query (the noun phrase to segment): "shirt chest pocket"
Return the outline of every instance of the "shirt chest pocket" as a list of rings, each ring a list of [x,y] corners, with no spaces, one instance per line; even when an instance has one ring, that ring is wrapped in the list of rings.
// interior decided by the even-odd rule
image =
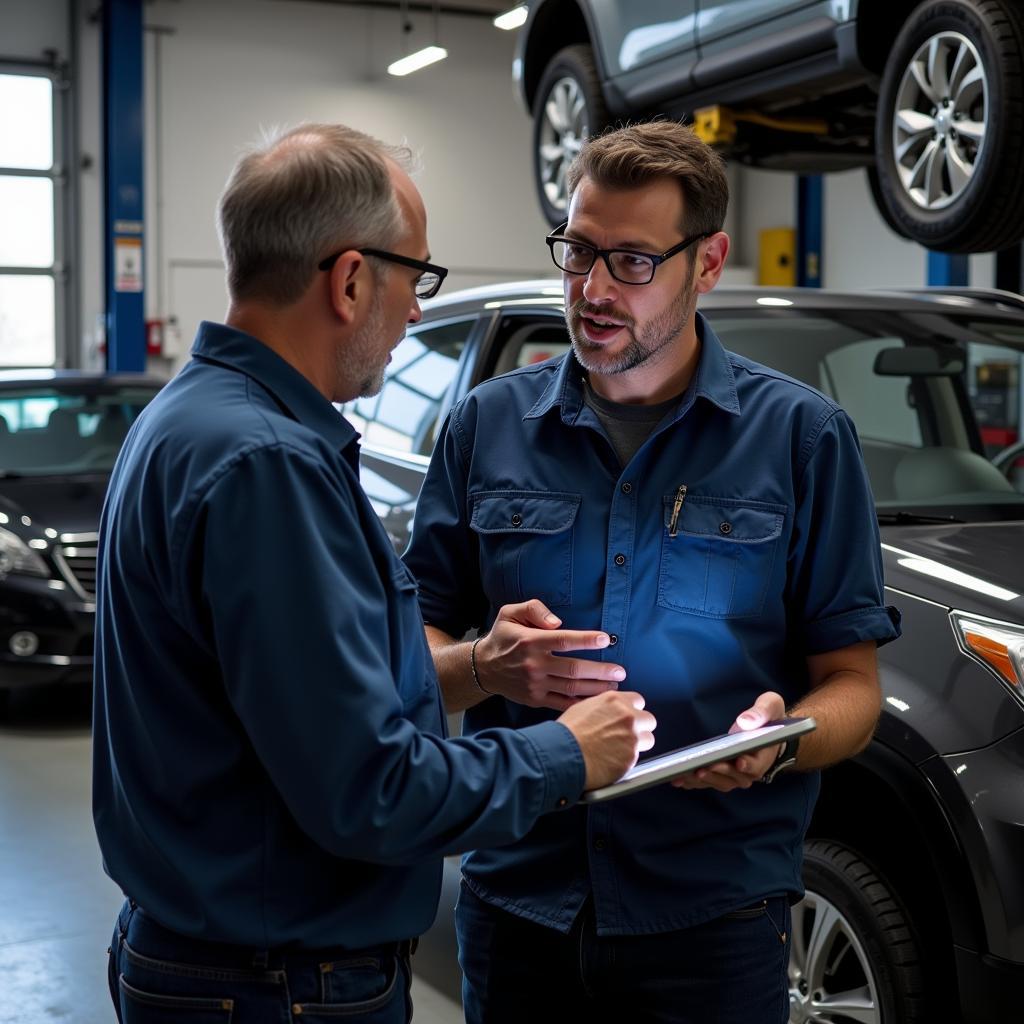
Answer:
[[[658,594],[658,605],[675,610],[718,618],[735,618],[761,615],[780,545],[786,510],[784,505],[689,494],[677,511],[675,495],[665,496]]]
[[[470,495],[472,507],[470,526],[478,534],[481,574],[485,592],[494,606],[537,598],[550,607],[571,604],[572,596],[573,528],[581,500],[581,495],[566,493],[511,491],[488,491]]]

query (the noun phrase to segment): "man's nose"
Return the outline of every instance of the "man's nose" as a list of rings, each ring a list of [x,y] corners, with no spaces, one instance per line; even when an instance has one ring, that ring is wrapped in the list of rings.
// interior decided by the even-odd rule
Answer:
[[[418,298],[414,298],[409,312],[408,323],[413,324],[420,322],[422,318],[422,310],[420,306]]]
[[[597,304],[603,301],[613,301],[618,292],[617,283],[612,275],[603,257],[598,257],[585,278],[583,288],[583,295],[589,302]]]

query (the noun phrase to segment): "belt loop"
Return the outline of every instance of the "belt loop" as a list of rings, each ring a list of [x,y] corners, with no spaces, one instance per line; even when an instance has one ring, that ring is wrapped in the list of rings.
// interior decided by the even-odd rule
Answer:
[[[122,942],[124,941],[131,924],[132,919],[135,913],[138,908],[136,903],[132,898],[127,898],[129,911],[122,928],[119,920],[119,935]]]
[[[261,950],[255,952],[252,959],[252,967],[259,969],[266,970],[269,963],[269,950]]]

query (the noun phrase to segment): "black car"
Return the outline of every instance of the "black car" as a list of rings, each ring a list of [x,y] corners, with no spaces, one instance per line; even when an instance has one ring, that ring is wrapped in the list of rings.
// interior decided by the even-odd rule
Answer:
[[[1024,390],[1024,299],[999,292],[839,293],[720,289],[702,298],[701,307],[726,347],[810,383],[841,403],[856,421],[877,504],[889,602],[903,610],[904,637],[879,651],[884,707],[875,738],[863,754],[826,772],[805,849],[806,899],[795,909],[791,979],[792,1022],[876,1023],[1019,1020],[1024,971],[1024,446],[1021,434]],[[475,289],[426,304],[424,317],[395,351],[381,395],[351,402],[344,411],[363,433],[362,480],[398,549],[404,548],[428,456],[447,408],[479,380],[567,350],[560,280]],[[458,976],[451,919],[459,867],[447,865],[443,913],[416,955],[417,970],[426,981],[458,998]]]
[[[755,165],[809,173],[865,166],[879,212],[893,230],[933,249],[951,252],[991,251],[1010,246],[1024,236],[1024,191],[1019,186],[1019,167],[1024,151],[1019,112],[1024,101],[1024,11],[1016,0],[680,0],[530,0],[527,20],[520,33],[514,70],[524,105],[532,115],[534,175],[543,212],[553,225],[565,219],[565,171],[585,137],[619,121],[662,115],[692,119],[699,134],[734,159]]]
[[[0,701],[12,690],[27,685],[90,682],[92,677],[95,568],[98,530],[102,504],[113,465],[130,424],[162,386],[162,380],[139,375],[106,375],[64,371],[0,371]]]

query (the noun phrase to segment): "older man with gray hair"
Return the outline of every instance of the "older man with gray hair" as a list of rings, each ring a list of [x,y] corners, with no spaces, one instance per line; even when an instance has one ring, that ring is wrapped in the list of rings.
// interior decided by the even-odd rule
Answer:
[[[424,204],[404,168],[407,154],[340,125],[303,125],[250,152],[237,164],[220,202],[219,223],[231,300],[225,324],[201,324],[190,361],[135,422],[114,472],[101,527],[97,598],[94,815],[106,870],[127,894],[110,950],[109,981],[119,1020],[133,1023],[191,1019],[260,1022],[331,1018],[388,1024],[409,1020],[409,949],[437,912],[442,855],[520,838],[545,814],[574,803],[582,791],[617,779],[653,741],[654,720],[637,694],[609,693],[573,706],[557,722],[450,740],[412,581],[358,484],[358,436],[332,404],[379,391],[390,353],[447,272],[429,261]]]

